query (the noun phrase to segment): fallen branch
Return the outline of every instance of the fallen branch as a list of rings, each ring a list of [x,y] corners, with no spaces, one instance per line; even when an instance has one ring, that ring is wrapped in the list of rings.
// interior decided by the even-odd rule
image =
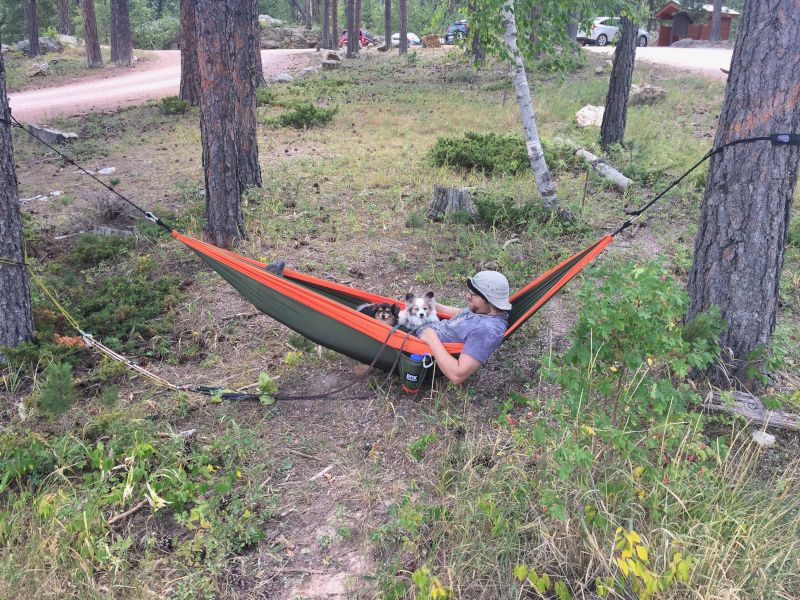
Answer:
[[[325,475],[327,473],[334,467],[334,464],[332,464],[327,467],[309,479],[309,481],[314,481]]]
[[[110,526],[120,521],[125,519],[134,514],[144,507],[147,503],[147,500],[143,500],[138,503],[125,512],[110,518],[106,524]]]
[[[576,157],[582,158],[586,162],[590,164],[595,170],[599,174],[609,181],[618,191],[625,192],[628,187],[634,182],[626,177],[603,159],[596,156],[587,150],[582,148],[576,151]]]
[[[722,412],[729,414],[740,414],[755,424],[792,430],[796,431],[800,430],[800,415],[789,413],[779,410],[767,410],[760,400],[752,395],[736,391],[732,392],[732,403],[719,392],[710,391],[703,404],[703,408],[707,410]]]

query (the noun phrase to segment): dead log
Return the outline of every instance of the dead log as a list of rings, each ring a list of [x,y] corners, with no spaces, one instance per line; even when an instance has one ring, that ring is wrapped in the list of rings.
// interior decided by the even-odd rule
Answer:
[[[744,393],[735,391],[724,395],[719,392],[710,391],[702,405],[705,410],[722,412],[730,414],[738,414],[743,416],[753,423],[763,426],[787,429],[796,431],[800,430],[800,415],[789,413],[779,410],[768,410],[757,397]]]
[[[626,190],[633,182],[609,164],[603,159],[596,156],[585,149],[579,149],[576,153],[577,157],[581,158],[592,166],[596,172],[612,183],[615,189],[621,192],[625,192]]]
[[[477,214],[477,209],[473,200],[472,194],[469,188],[459,188],[446,186],[434,185],[433,201],[428,214],[429,219],[436,221],[441,221],[449,213],[456,211],[469,214],[473,216]]]

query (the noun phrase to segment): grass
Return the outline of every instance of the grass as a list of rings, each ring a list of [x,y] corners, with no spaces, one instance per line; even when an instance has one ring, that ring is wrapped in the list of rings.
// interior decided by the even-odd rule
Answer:
[[[656,447],[635,465],[631,453],[597,444],[584,429],[575,444],[594,459],[562,471],[572,421],[564,411],[568,389],[546,377],[546,356],[557,362],[567,352],[570,325],[581,308],[574,283],[514,337],[461,389],[437,381],[411,401],[391,379],[373,378],[351,388],[368,401],[334,397],[321,402],[229,403],[158,389],[84,350],[54,345],[28,368],[12,367],[3,373],[3,465],[12,453],[39,446],[41,470],[12,476],[0,499],[0,596],[31,597],[50,590],[68,597],[101,598],[150,588],[158,597],[304,597],[345,578],[341,588],[392,598],[419,598],[438,590],[452,598],[534,597],[544,574],[578,597],[609,588],[611,597],[634,597],[644,577],[625,575],[617,561],[634,530],[649,558],[636,569],[673,579],[659,597],[795,597],[798,521],[797,438],[779,434],[779,448],[758,451],[737,419],[707,418],[699,429],[679,424],[666,467]],[[624,206],[651,196],[708,151],[724,86],[639,64],[633,81],[655,83],[669,89],[663,105],[629,109],[626,145],[610,154],[611,162],[639,182],[638,191],[624,199],[578,166],[557,170],[558,198],[582,218],[567,228],[539,209],[531,174],[495,176],[431,166],[425,156],[441,137],[461,138],[469,132],[519,135],[518,115],[503,66],[491,65],[476,71],[457,54],[421,53],[415,61],[368,53],[335,72],[263,91],[258,116],[267,123],[297,101],[339,111],[325,127],[305,129],[262,127],[258,137],[264,187],[247,192],[242,203],[249,237],[236,250],[257,259],[285,258],[290,267],[395,297],[432,287],[446,303],[461,304],[463,278],[481,268],[499,268],[517,288],[620,223]],[[138,272],[177,279],[178,294],[151,293],[145,325],[159,329],[148,340],[137,321],[118,334],[144,366],[172,381],[255,389],[263,372],[285,392],[320,393],[349,383],[351,362],[317,347],[255,311],[189,254],[147,222],[136,223],[136,244],[53,236],[103,224],[133,227],[133,220],[109,206],[101,192],[15,132],[14,142],[22,197],[60,188],[73,199],[68,205],[50,204],[28,216],[29,252],[60,297],[75,295],[89,306],[106,280],[134,286]],[[116,165],[116,188],[185,233],[201,235],[205,223],[198,112],[168,115],[155,103],[109,114],[57,120],[53,123],[82,135],[72,153],[91,169]],[[670,277],[685,281],[703,187],[694,182],[680,186],[648,219],[646,227],[609,248],[605,262],[661,255]],[[569,138],[599,153],[596,130],[578,130],[573,114],[585,104],[603,104],[607,80],[593,76],[592,57],[562,82],[542,67],[531,75],[537,121],[543,138]],[[789,234],[775,343],[784,363],[776,373],[774,394],[789,402],[792,380],[797,383],[800,255],[794,229]],[[146,484],[166,486],[165,472],[207,468],[186,478],[187,487],[213,482],[205,492],[187,493],[183,506],[146,507],[117,527],[106,521],[146,497]],[[431,223],[425,216],[434,183],[474,187],[482,218]],[[50,362],[70,362],[75,391],[74,405],[58,424],[41,418],[37,403]],[[132,498],[109,498],[110,488],[121,485],[137,443],[153,446]],[[728,449],[710,457],[703,476],[687,451],[700,437]],[[42,298],[36,325],[74,336]],[[89,457],[99,442],[114,448],[108,476]],[[76,520],[82,507],[96,507],[85,536]],[[197,428],[196,437],[184,441],[163,433]],[[256,538],[236,525],[257,522]],[[612,429],[581,421],[607,437]],[[601,414],[584,406],[582,418]]]
[[[7,79],[7,91],[11,93],[52,86],[71,79],[100,71],[96,69],[88,69],[86,65],[85,51],[78,48],[67,47],[59,53],[49,53],[32,59],[17,51],[10,52],[4,56]],[[50,67],[51,74],[45,77],[30,78],[26,74],[33,62],[47,62]],[[108,65],[110,58],[110,49],[105,47],[101,49],[104,62]],[[139,59],[147,57],[140,55]],[[109,68],[114,68],[112,64]]]

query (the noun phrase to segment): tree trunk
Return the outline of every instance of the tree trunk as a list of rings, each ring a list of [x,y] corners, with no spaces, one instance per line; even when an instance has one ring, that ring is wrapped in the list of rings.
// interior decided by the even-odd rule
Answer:
[[[134,67],[133,52],[128,0],[111,0],[111,61],[118,66],[125,67]]]
[[[58,22],[57,31],[62,35],[71,35],[70,2],[70,0],[58,0]]]
[[[384,34],[385,40],[384,47],[388,52],[392,47],[392,43],[391,39],[392,31],[392,0],[384,0]]]
[[[470,189],[436,185],[434,185],[433,200],[428,212],[428,218],[435,221],[440,221],[444,219],[447,214],[455,211],[469,214],[474,217],[477,213],[477,209]]]
[[[199,67],[197,49],[197,30],[195,22],[195,11],[191,0],[180,0],[180,24],[181,28],[180,37],[181,66],[180,97],[194,106],[199,105],[200,95]]]
[[[87,68],[99,68],[103,66],[103,61],[99,43],[94,4],[94,0],[80,0],[81,2],[87,63]]]
[[[800,148],[760,141],[730,147],[711,158],[688,286],[690,297],[688,319],[709,310],[713,305],[719,306],[727,327],[720,340],[735,375],[740,374],[755,349],[769,345],[776,322],[780,279],[793,197],[800,161]],[[790,9],[783,0],[760,0],[745,2],[714,148],[733,140],[779,133],[800,131],[800,52],[800,10]]]
[[[357,58],[357,48],[359,43],[358,36],[355,32],[355,0],[345,0],[345,12],[347,35],[347,43],[346,58]]]
[[[261,29],[258,17],[258,4],[257,0],[252,3],[252,7],[250,37],[248,42],[252,49],[253,65],[252,64],[253,74],[253,82],[255,88],[266,85],[266,80],[264,76],[261,52]],[[260,168],[259,170],[259,186],[260,184]]]
[[[624,138],[628,98],[630,93],[635,58],[638,29],[634,22],[623,16],[622,20],[622,33],[615,50],[613,64],[601,128],[600,141],[602,148],[607,148],[613,144],[621,144]]]
[[[28,0],[26,7],[27,33],[29,43],[28,56],[33,57],[40,55],[38,18],[37,11],[37,0]]]
[[[305,0],[305,28],[310,30],[312,27],[312,21],[313,17],[312,10],[312,4],[311,0]]]
[[[358,52],[360,45],[360,36],[362,24],[361,17],[361,0],[355,0],[355,30],[358,35],[359,43],[356,47]]]
[[[713,0],[712,18],[711,22],[710,41],[715,41],[717,42],[721,40],[721,16],[722,0]]]
[[[573,11],[570,15],[569,21],[567,27],[567,32],[569,39],[572,43],[577,43],[577,37],[579,18]]]
[[[215,0],[193,0],[197,29],[198,57],[200,80],[200,110],[208,228],[208,236],[215,245],[228,248],[235,239],[245,236],[240,197],[247,187],[260,184],[256,139],[256,107],[253,71],[252,20],[256,15],[256,0],[234,0],[226,2]]]
[[[407,9],[406,0],[398,0],[399,35],[399,54],[406,54],[408,50],[408,40],[407,36],[408,32]]]
[[[313,3],[313,21],[317,23],[317,24],[321,24],[321,17],[320,4],[321,6],[320,0],[313,0],[312,5]]]
[[[332,38],[330,28],[330,0],[324,0],[323,4],[322,25],[322,47],[326,49],[330,49],[334,47],[331,42]]]
[[[32,312],[27,270],[22,263],[25,258],[23,232],[14,162],[11,129],[10,125],[0,123],[0,256],[16,264],[5,264],[0,261],[0,346],[16,347],[19,343],[32,338],[33,333]],[[8,121],[11,115],[6,94],[6,76],[3,58],[0,53],[0,119]],[[0,361],[6,359],[0,351]]]
[[[339,49],[339,43],[340,35],[338,19],[338,0],[331,0],[331,19],[333,36],[332,40],[332,44],[335,48]]]
[[[526,73],[523,60],[517,45],[517,32],[513,0],[504,0],[501,10],[504,28],[504,43],[509,56],[513,62],[511,69],[511,77],[514,84],[517,102],[520,109],[521,120],[524,132],[527,153],[533,173],[536,184],[542,198],[542,204],[546,209],[555,210],[559,207],[554,184],[551,180],[539,137]]]

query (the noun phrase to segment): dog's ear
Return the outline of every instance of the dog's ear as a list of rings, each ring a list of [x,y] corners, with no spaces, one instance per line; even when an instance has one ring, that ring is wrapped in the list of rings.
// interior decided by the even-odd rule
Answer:
[[[405,297],[406,302],[410,302],[414,300],[416,297],[414,293],[412,292],[410,292],[406,294]]]
[[[430,291],[425,294],[425,298],[428,299],[433,299],[435,296],[434,291]]]
[[[392,314],[396,317],[399,315],[400,310],[398,306],[394,304],[392,304],[390,309]]]

